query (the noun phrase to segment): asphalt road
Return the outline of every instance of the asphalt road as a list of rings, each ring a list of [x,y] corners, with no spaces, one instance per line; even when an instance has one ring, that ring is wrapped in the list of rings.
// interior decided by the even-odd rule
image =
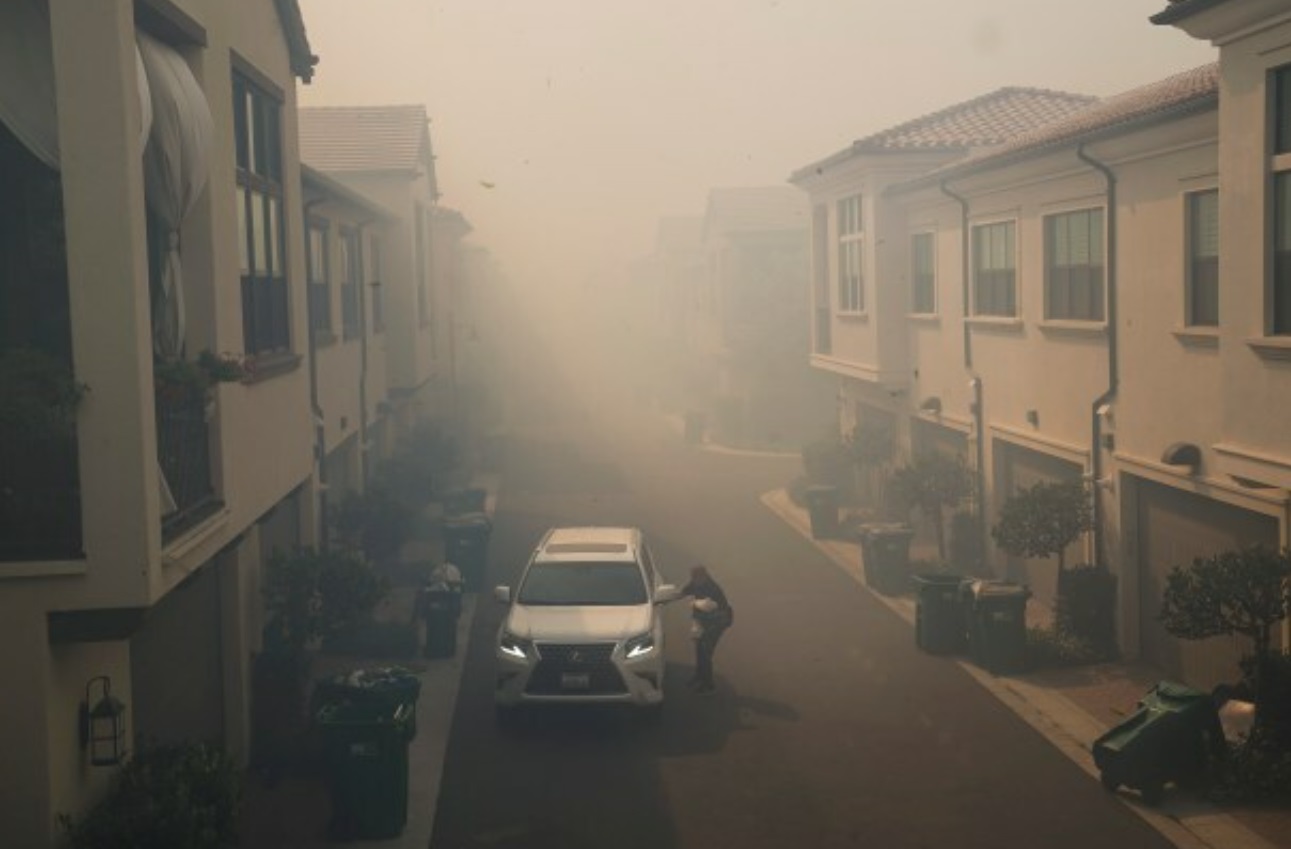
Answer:
[[[758,502],[759,494],[785,484],[799,471],[797,460],[717,454],[684,446],[678,436],[644,414],[632,429],[575,415],[568,422],[514,438],[508,453],[490,552],[489,585],[510,582],[541,532],[550,525],[575,523],[632,524],[646,529],[664,573],[680,584],[692,563],[705,562],[728,593],[738,618],[717,651],[718,694],[700,698],[681,686],[693,666],[684,605],[669,609],[669,698],[662,719],[654,726],[613,710],[562,710],[534,714],[516,730],[496,728],[492,707],[493,639],[504,608],[481,599],[449,743],[432,849],[624,849],[804,847],[1164,847],[1170,845],[950,662],[916,651],[909,628]]]

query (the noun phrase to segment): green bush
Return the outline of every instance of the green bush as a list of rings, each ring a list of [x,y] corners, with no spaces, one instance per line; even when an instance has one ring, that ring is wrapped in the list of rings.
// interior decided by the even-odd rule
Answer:
[[[1291,749],[1267,730],[1256,727],[1249,738],[1229,746],[1227,759],[1217,780],[1210,790],[1211,798],[1221,802],[1255,802],[1291,804]]]
[[[118,772],[105,799],[82,818],[60,817],[70,849],[215,849],[236,845],[236,814],[241,792],[240,775],[234,763],[220,748],[197,743],[142,748]]]
[[[336,541],[342,547],[351,551],[359,551],[375,562],[384,563],[395,557],[408,539],[415,514],[406,504],[392,496],[383,486],[374,485],[365,494],[347,493],[343,500],[332,509],[331,514]]]
[[[419,647],[418,630],[413,624],[406,622],[382,622],[372,621],[363,624],[350,632],[338,635],[325,643],[323,649],[328,653],[378,659],[401,659],[416,656]]]
[[[1032,668],[1044,668],[1078,666],[1094,663],[1101,659],[1097,651],[1082,639],[1054,628],[1032,627],[1027,628],[1027,642],[1026,646],[1028,666]]]
[[[301,653],[314,639],[330,639],[351,632],[370,618],[372,609],[387,591],[385,582],[362,560],[352,552],[339,551],[324,553],[303,549],[289,556],[277,551],[268,564],[263,589],[268,624],[266,628],[266,649]]]

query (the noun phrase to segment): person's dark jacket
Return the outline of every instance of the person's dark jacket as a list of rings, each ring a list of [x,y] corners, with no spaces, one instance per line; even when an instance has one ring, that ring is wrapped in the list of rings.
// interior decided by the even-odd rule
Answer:
[[[712,578],[705,580],[691,580],[681,590],[681,594],[699,599],[709,599],[715,602],[717,606],[715,610],[707,612],[693,608],[693,616],[698,623],[706,629],[714,627],[726,628],[733,624],[734,618],[733,609],[721,587]]]

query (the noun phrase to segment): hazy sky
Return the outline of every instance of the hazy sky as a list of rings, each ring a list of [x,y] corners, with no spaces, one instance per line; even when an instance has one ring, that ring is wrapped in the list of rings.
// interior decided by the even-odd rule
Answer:
[[[475,226],[474,240],[494,250],[512,281],[528,285],[581,284],[618,274],[629,259],[649,253],[659,216],[701,213],[709,187],[780,183],[799,166],[845,147],[853,139],[1005,85],[1034,86],[1107,96],[1213,60],[1214,49],[1172,28],[1153,27],[1146,18],[1168,4],[1157,0],[650,0],[300,0],[311,43],[321,60],[314,83],[301,89],[304,106],[424,102],[431,117],[444,203],[462,211]]]

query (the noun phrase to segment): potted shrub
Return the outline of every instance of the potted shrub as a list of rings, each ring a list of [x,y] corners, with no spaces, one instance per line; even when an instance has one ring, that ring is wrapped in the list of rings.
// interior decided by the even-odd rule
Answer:
[[[917,508],[934,527],[940,562],[948,561],[945,528],[945,514],[970,498],[974,490],[975,474],[959,457],[952,458],[936,453],[925,453],[916,456],[911,463],[896,470],[888,484],[889,494],[907,513]]]

